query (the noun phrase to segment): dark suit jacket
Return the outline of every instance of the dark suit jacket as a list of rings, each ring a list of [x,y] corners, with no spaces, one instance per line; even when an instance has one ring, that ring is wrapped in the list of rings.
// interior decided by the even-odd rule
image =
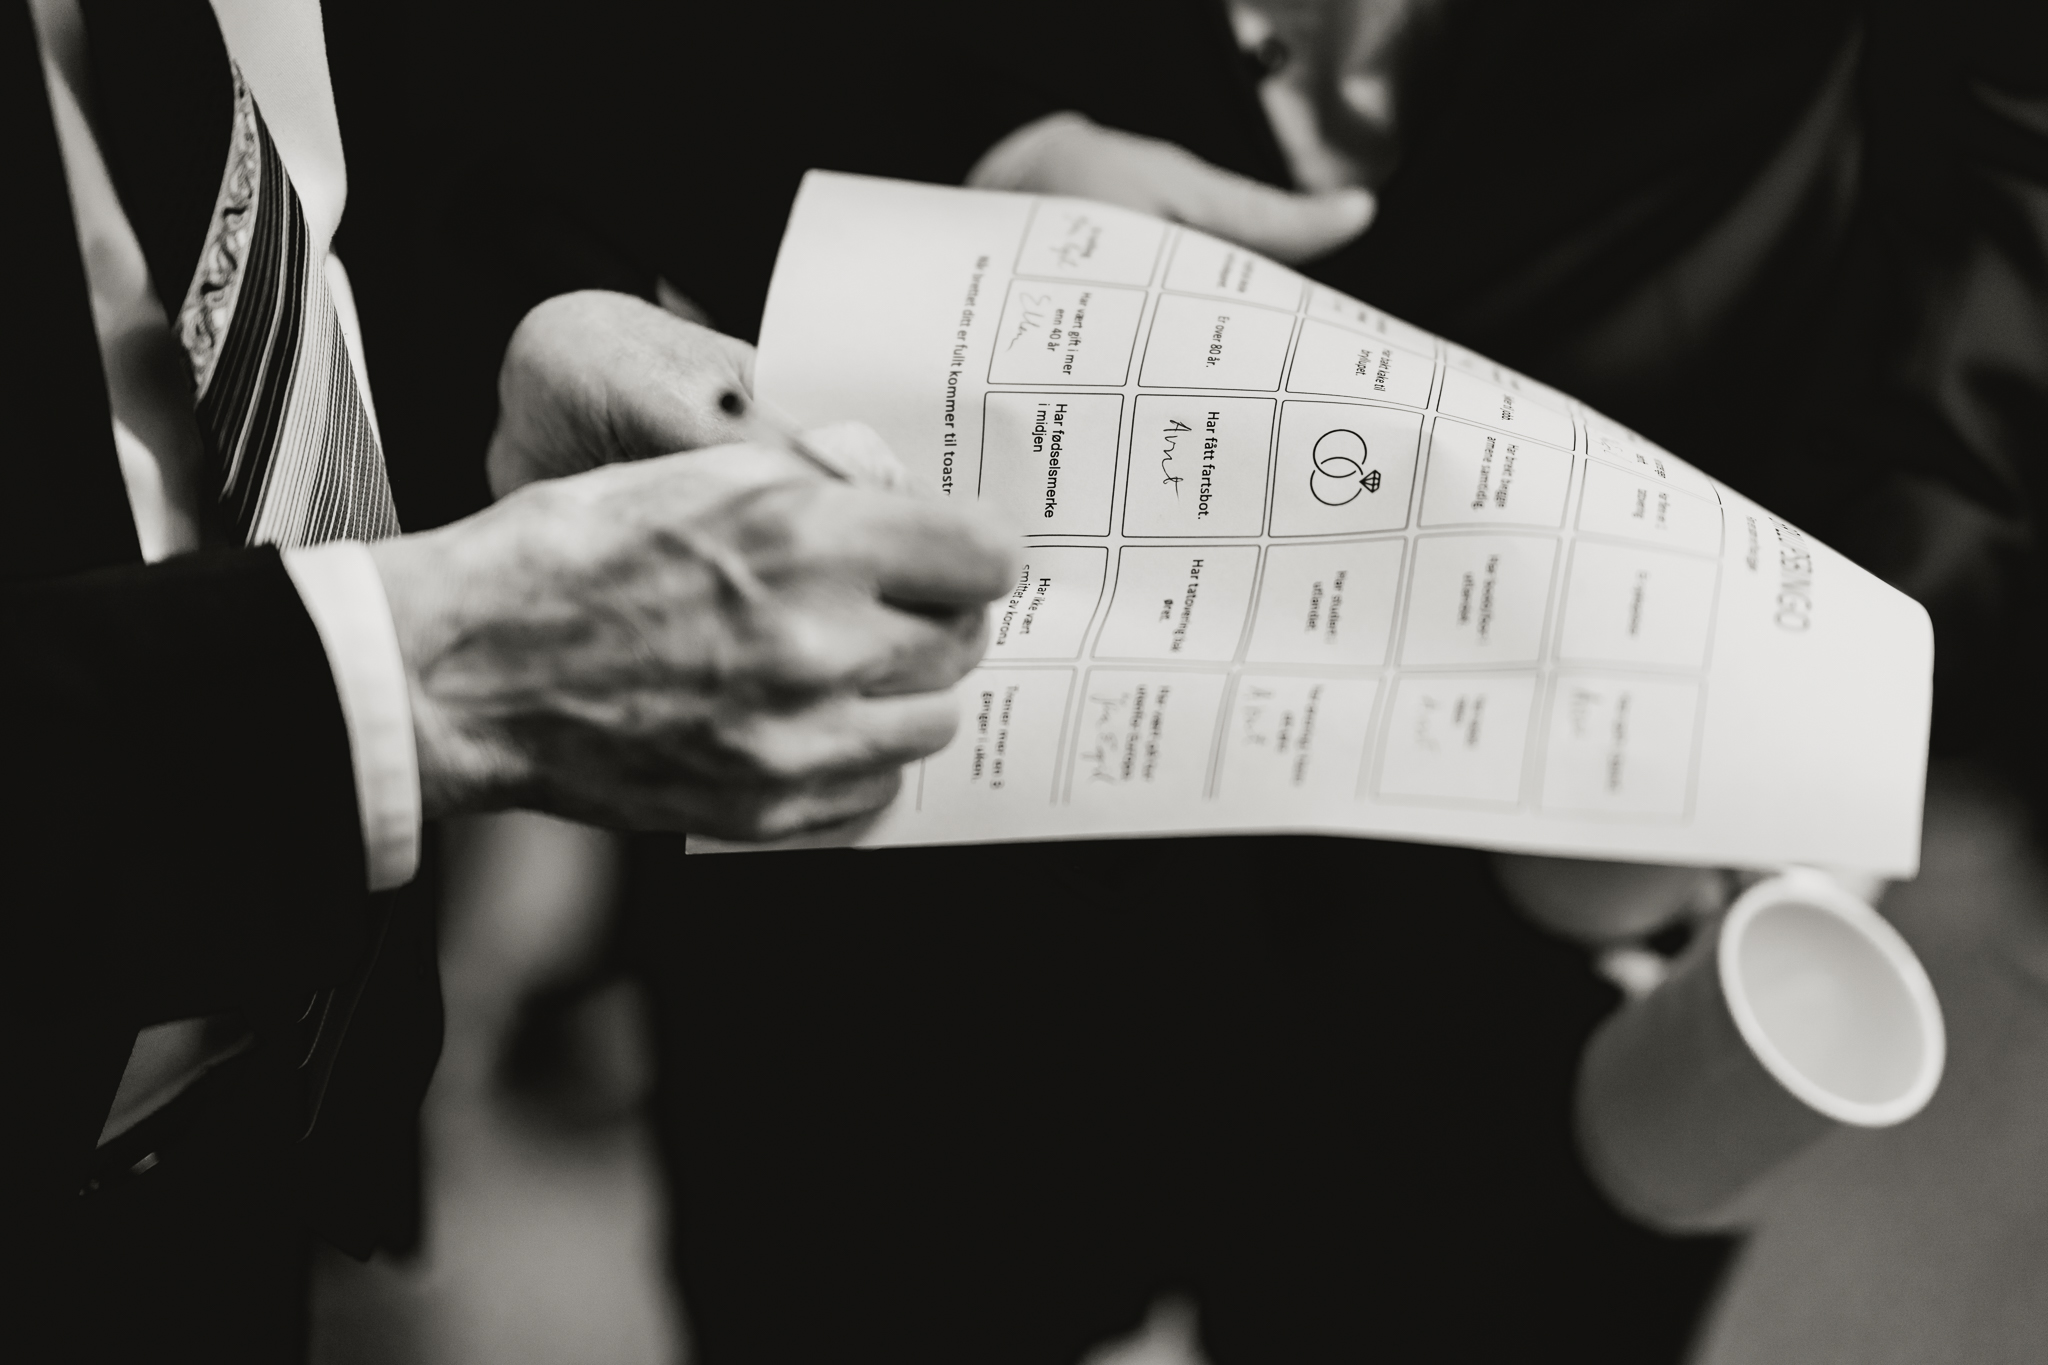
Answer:
[[[72,1210],[136,1029],[156,1021],[242,1011],[285,1066],[304,1053],[297,1019],[317,991],[361,987],[354,1018],[329,1074],[307,1077],[303,1101],[324,1090],[322,1120],[295,1159],[308,1215],[356,1252],[409,1236],[414,1113],[440,1041],[429,920],[415,908],[368,896],[348,738],[323,647],[274,549],[228,550],[143,566],[112,441],[106,394],[75,230],[34,34],[25,6],[0,12],[0,160],[16,263],[0,358],[10,530],[0,541],[0,722],[10,811],[0,833],[10,883],[0,927],[0,1030],[8,1040],[5,1187],[10,1226],[29,1231]],[[230,94],[217,32],[163,25],[173,6],[91,6],[98,104],[111,170],[161,288],[181,293],[205,228],[227,143]],[[216,97],[162,92],[159,76],[191,61],[219,79]],[[211,154],[181,156],[162,147],[211,146]]]

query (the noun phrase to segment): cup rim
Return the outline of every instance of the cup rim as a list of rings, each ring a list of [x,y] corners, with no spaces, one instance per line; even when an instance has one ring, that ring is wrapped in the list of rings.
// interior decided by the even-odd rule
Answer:
[[[1767,1071],[1798,1099],[1827,1117],[1855,1126],[1877,1128],[1901,1123],[1923,1109],[1936,1090],[1945,1067],[1945,1028],[1938,998],[1922,964],[1902,936],[1875,909],[1826,874],[1810,868],[1791,868],[1751,886],[1726,913],[1717,944],[1717,965],[1724,998],[1740,1034]],[[1738,955],[1748,928],[1761,912],[1792,901],[1831,914],[1871,943],[1897,974],[1919,1018],[1923,1042],[1922,1065],[1913,1082],[1901,1095],[1882,1102],[1858,1101],[1841,1096],[1815,1083],[1796,1067],[1766,1032],[1746,991],[1736,988]]]

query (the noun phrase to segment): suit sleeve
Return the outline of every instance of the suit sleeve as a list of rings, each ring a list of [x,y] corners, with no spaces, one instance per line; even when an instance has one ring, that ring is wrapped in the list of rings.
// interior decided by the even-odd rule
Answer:
[[[343,979],[364,948],[365,864],[347,731],[322,643],[277,553],[268,549],[211,554],[18,584],[0,591],[0,632],[10,656],[0,682],[0,710],[15,808],[2,833],[7,861],[33,891],[5,918],[6,958],[29,993],[93,1000],[131,1027],[310,992]]]

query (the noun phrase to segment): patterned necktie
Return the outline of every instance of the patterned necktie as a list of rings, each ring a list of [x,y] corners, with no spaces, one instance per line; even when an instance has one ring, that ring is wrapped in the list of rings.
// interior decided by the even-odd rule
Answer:
[[[173,326],[192,364],[198,422],[211,451],[220,507],[240,543],[289,547],[342,539],[370,540],[396,534],[399,528],[377,431],[370,420],[320,257],[314,249],[300,201],[238,66],[234,76],[233,124],[227,163],[196,269]]]

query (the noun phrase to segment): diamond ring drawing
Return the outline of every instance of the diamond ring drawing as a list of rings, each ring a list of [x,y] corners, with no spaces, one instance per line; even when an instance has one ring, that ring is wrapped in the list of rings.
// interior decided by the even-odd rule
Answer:
[[[1317,501],[1327,506],[1341,507],[1355,500],[1362,491],[1371,495],[1379,490],[1382,480],[1381,471],[1365,469],[1368,452],[1364,438],[1349,429],[1336,429],[1327,432],[1318,439],[1311,452],[1310,491]]]

